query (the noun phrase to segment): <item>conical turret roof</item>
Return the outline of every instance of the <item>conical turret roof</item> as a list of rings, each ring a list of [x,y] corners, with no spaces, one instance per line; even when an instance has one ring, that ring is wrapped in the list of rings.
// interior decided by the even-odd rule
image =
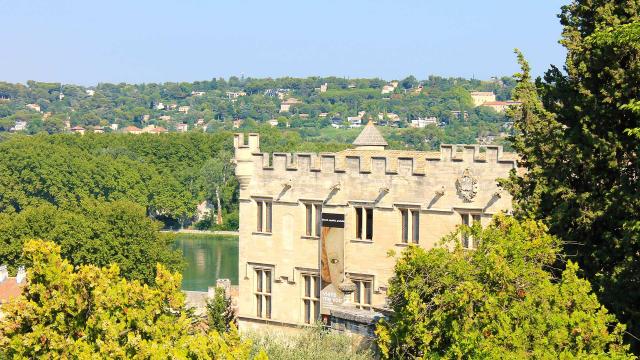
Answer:
[[[366,146],[387,146],[388,144],[379,131],[375,126],[371,120],[369,122],[362,131],[352,144],[359,147]]]

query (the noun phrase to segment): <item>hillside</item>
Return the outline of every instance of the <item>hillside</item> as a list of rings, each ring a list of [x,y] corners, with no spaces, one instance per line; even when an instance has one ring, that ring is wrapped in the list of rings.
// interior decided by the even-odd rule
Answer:
[[[402,80],[389,82],[379,79],[349,79],[330,77],[263,79],[245,78],[214,79],[189,83],[137,84],[100,84],[90,87],[66,84],[29,81],[25,84],[0,83],[0,131],[23,131],[30,134],[41,132],[54,133],[69,131],[76,126],[88,131],[121,131],[128,126],[151,129],[153,125],[171,131],[196,130],[210,132],[240,128],[252,129],[261,124],[290,128],[300,133],[302,137],[322,141],[349,142],[358,131],[347,131],[371,120],[393,131],[386,131],[394,147],[435,148],[442,142],[467,143],[500,143],[510,130],[505,115],[485,106],[475,107],[470,93],[474,91],[494,92],[497,100],[508,100],[515,81],[509,77],[484,81],[432,76],[420,81],[411,76]],[[402,131],[413,126],[421,131]]]

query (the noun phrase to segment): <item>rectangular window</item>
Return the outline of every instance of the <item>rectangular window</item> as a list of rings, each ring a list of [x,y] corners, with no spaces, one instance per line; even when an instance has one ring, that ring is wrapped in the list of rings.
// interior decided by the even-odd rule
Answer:
[[[255,271],[255,292],[254,292],[256,300],[256,316],[260,318],[264,318],[271,319],[271,299],[272,277],[272,269],[256,268]]]
[[[304,323],[309,324],[315,323],[319,318],[319,314],[320,308],[319,304],[320,292],[320,280],[318,275],[308,274],[302,274],[304,289],[302,299]]]
[[[256,200],[257,208],[257,222],[256,220],[257,225],[256,232],[265,232],[270,233],[272,230],[272,201]]]
[[[462,213],[460,214],[462,219],[462,224],[466,226],[469,226],[469,214],[465,213]]]
[[[305,220],[306,224],[305,229],[305,235],[311,237],[318,237],[321,235],[321,231],[322,223],[321,225],[322,206],[321,204],[305,203]]]
[[[413,229],[412,235],[412,239],[413,243],[418,244],[419,242],[419,230],[420,226],[419,215],[419,210],[413,210],[411,211],[412,219],[412,231]]]
[[[262,220],[263,206],[263,202],[259,201],[257,201],[257,227],[256,231],[258,232],[262,232],[263,228]]]
[[[363,209],[358,207],[355,208],[356,214],[356,239],[362,239],[362,220],[363,222],[362,215]]]
[[[373,238],[373,209],[367,207],[366,212],[366,239],[368,240],[372,240]]]
[[[373,280],[371,279],[352,279],[356,289],[353,294],[353,301],[356,307],[360,309],[371,310],[372,298],[373,292],[372,294],[373,286],[372,288]]]
[[[403,243],[409,243],[409,237],[411,237],[411,241],[416,244],[419,243],[419,210],[415,209],[410,210],[408,209],[400,209],[401,216],[402,230],[401,238]]]
[[[311,296],[312,286],[312,282],[309,275],[304,275],[304,280],[305,292],[304,296],[306,297],[310,297]]]
[[[265,312],[265,318],[270,319],[271,317],[271,296],[265,296],[264,300],[265,300],[266,307]]]
[[[356,215],[356,239],[365,240],[373,240],[373,209],[371,208],[355,207]]]
[[[400,209],[401,214],[402,234],[402,242],[407,244],[408,240],[408,225],[409,227],[408,218],[408,210],[406,209]]]
[[[272,231],[272,203],[270,202],[265,202],[266,208],[266,227],[265,231],[269,233],[273,232]]]
[[[312,204],[305,204],[306,218],[306,236],[313,236],[312,229],[313,231],[313,227],[312,218],[313,220],[312,213],[313,208]]]
[[[370,305],[372,301],[372,282],[370,281],[362,281],[363,290],[363,294],[364,298],[362,303]]]
[[[479,214],[461,213],[461,219],[462,225],[468,226],[472,226],[477,223],[481,224],[481,217]],[[472,235],[465,233],[462,236],[462,244],[463,248],[470,249],[476,249],[477,245]]]

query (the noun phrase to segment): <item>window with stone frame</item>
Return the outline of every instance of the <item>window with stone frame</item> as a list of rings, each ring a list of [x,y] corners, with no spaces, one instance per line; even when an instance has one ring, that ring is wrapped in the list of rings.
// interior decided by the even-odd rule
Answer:
[[[257,223],[256,232],[272,233],[272,201],[268,200],[256,199],[257,209],[257,218],[256,225]]]
[[[402,243],[408,243],[410,238],[412,243],[419,244],[420,224],[420,216],[419,209],[400,208],[401,218],[401,224],[402,228],[401,235]]]
[[[305,210],[305,235],[309,237],[320,237],[322,224],[321,225],[322,208],[322,204],[318,203],[304,202]]]
[[[368,310],[372,310],[373,284],[373,277],[363,276],[350,276],[351,281],[355,284],[355,290],[353,293],[353,302],[356,308],[361,309]]]
[[[355,229],[356,231],[355,238],[361,240],[367,240],[372,241],[373,237],[373,208],[361,207],[355,207],[356,219],[356,224]]]
[[[470,227],[477,223],[481,224],[481,218],[480,214],[474,213],[468,213],[462,212],[464,213],[460,213],[461,217],[461,221],[462,225],[465,225]],[[462,244],[463,248],[469,249],[473,249],[477,248],[477,244],[475,240],[472,235],[465,232],[463,232],[462,237]]]
[[[272,280],[273,269],[264,267],[254,267],[255,279],[255,285],[254,292],[256,308],[256,317],[261,318],[270,319],[272,311]]]
[[[303,321],[307,324],[313,324],[319,320],[320,308],[320,304],[319,300],[320,296],[320,277],[316,274],[302,274],[302,287],[303,285],[302,294]]]

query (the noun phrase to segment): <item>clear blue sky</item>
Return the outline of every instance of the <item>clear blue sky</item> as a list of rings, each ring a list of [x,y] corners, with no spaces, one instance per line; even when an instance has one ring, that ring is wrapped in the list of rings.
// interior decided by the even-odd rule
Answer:
[[[561,29],[556,15],[567,0],[493,0],[483,1],[455,0],[441,1],[315,0],[281,1],[277,0],[175,1],[128,0],[78,1],[56,0],[37,1],[23,0],[0,0],[0,81],[21,82],[28,80],[47,81],[91,85],[100,82],[136,82],[194,81],[242,74],[253,77],[309,76],[378,77],[391,80],[412,74],[421,79],[431,75],[472,77],[486,79],[494,75],[510,75],[518,70],[513,50],[516,46],[524,52],[536,74],[540,74],[552,64],[562,65],[565,53],[558,41]]]

